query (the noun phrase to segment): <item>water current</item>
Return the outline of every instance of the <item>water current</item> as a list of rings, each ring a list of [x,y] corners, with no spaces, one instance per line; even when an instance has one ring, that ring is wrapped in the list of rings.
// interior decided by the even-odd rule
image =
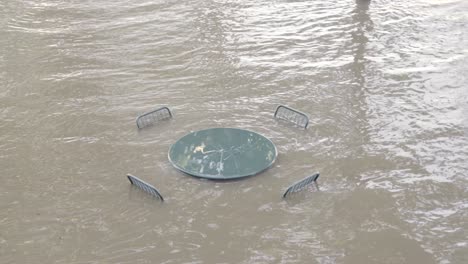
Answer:
[[[341,263],[458,263],[468,263],[468,2],[463,0],[377,0],[373,1],[213,0],[110,0],[0,0],[0,263]],[[228,127],[248,129],[264,135],[276,145],[279,155],[272,167],[256,176],[229,182],[203,180],[186,175],[173,168],[167,157],[170,146],[186,133],[211,127]],[[273,118],[273,112],[280,103],[308,113],[310,120],[309,129],[303,130]],[[172,119],[141,130],[135,126],[135,117],[160,106],[168,106],[175,114]],[[286,200],[281,197],[288,184],[320,171],[318,188],[310,188]],[[125,177],[128,172],[156,186],[167,200],[161,203],[132,186]]]

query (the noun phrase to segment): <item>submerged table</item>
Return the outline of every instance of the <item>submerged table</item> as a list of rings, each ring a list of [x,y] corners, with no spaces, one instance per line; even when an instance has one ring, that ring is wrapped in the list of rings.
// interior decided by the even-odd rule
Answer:
[[[168,154],[169,159],[175,168],[193,176],[211,179],[232,179],[251,176],[259,173],[271,166],[274,162],[277,155],[277,151],[275,145],[267,138],[257,133],[247,130],[232,128],[212,128],[191,133],[181,138],[175,143],[171,147]]]

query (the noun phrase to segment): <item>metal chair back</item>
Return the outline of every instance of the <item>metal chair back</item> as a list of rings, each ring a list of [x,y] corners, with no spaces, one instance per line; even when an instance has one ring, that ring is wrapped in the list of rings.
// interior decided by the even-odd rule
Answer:
[[[127,177],[131,183],[133,185],[134,185],[148,193],[158,198],[162,201],[164,201],[164,199],[160,192],[153,186],[140,179],[135,176],[128,174]]]
[[[169,108],[167,107],[162,107],[157,109],[139,116],[137,117],[136,122],[138,128],[140,129],[149,126],[153,125],[159,121],[172,118],[172,114]]]
[[[312,183],[315,183],[319,176],[319,172],[315,174],[307,177],[289,186],[285,192],[284,191],[283,198],[285,198],[291,194],[299,191],[302,190],[306,187]]]
[[[296,125],[305,129],[308,126],[309,120],[308,116],[304,113],[289,107],[283,105],[279,105],[276,110],[274,114],[275,119],[276,118],[281,119],[294,123]]]

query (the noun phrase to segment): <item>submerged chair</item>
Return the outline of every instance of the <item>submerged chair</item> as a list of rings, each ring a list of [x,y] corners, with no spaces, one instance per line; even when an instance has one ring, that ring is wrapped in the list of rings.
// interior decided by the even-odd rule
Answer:
[[[293,123],[296,125],[305,129],[307,128],[309,121],[309,120],[308,116],[304,113],[299,111],[283,105],[279,105],[276,110],[274,114],[274,117],[280,119],[288,121]]]
[[[316,182],[319,176],[319,172],[315,174],[307,177],[289,186],[283,195],[283,198],[285,198],[290,194],[297,192],[303,189],[307,186],[311,184]]]
[[[150,126],[158,122],[159,121],[172,118],[172,114],[169,108],[167,107],[162,107],[157,109],[139,116],[137,117],[136,122],[138,128],[140,129],[145,127]]]
[[[148,193],[158,198],[162,201],[164,201],[164,199],[160,192],[153,186],[147,183],[133,175],[127,174],[127,178],[128,178],[132,185],[134,185]]]

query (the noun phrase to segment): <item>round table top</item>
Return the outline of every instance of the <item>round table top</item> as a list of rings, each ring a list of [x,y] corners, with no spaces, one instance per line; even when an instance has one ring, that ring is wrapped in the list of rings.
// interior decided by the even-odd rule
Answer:
[[[232,128],[212,128],[204,130],[193,132],[181,138],[171,146],[168,155],[170,161],[174,167],[190,175],[203,178],[214,179],[233,179],[255,175],[271,166],[275,161],[277,154],[276,146],[267,138],[257,133],[247,130]]]

